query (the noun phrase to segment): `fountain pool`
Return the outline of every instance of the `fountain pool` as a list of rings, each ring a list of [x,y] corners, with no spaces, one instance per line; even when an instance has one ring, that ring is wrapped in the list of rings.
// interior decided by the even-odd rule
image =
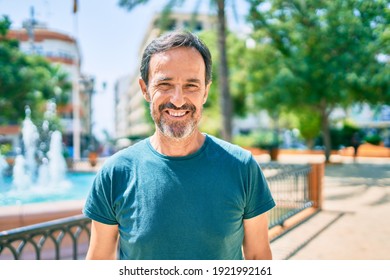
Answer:
[[[15,150],[16,154],[13,166],[8,166],[3,157],[0,153],[0,230],[9,229],[78,214],[81,214],[81,210],[95,176],[95,172],[68,172],[63,152],[62,134],[55,126],[54,118],[56,114],[56,104],[50,101],[47,105],[47,109],[44,115],[44,120],[41,125],[37,126],[32,121],[30,108],[26,107],[26,115],[22,125],[22,144]],[[12,172],[4,172],[10,169]]]
[[[55,129],[51,130],[50,127],[56,112],[56,107],[55,102],[51,101],[47,103],[47,109],[44,115],[44,120],[41,127],[37,127],[32,121],[30,108],[27,106],[25,111],[26,115],[22,125],[22,145],[18,149],[12,169],[11,176],[4,176],[7,167],[3,157],[0,153],[0,206],[15,206],[43,202],[54,202],[68,200],[82,200],[86,198],[89,189],[94,179],[95,173],[67,172],[67,168],[65,159],[63,155],[63,149],[62,136],[61,132]]]
[[[24,190],[19,190],[13,187],[12,182],[12,177],[4,177],[2,183],[0,183],[0,206],[8,206],[23,205],[35,203],[64,201],[77,200],[84,200],[88,193],[96,173],[90,172],[67,172],[65,176],[65,183],[62,187],[58,188],[34,186],[28,189],[28,191]]]

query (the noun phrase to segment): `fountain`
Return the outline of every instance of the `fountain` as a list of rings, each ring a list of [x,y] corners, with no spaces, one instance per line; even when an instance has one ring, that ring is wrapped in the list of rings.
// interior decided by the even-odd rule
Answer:
[[[5,157],[1,154],[1,150],[0,152],[0,186],[4,184],[4,180],[5,172],[8,168],[9,166],[6,160],[5,161]]]
[[[22,146],[17,151],[12,172],[12,178],[0,177],[0,206],[22,204],[26,203],[58,200],[67,199],[71,199],[74,193],[76,199],[84,198],[88,188],[91,184],[94,174],[83,174],[85,178],[80,178],[80,174],[68,174],[66,162],[63,153],[62,135],[60,131],[56,130],[50,131],[50,123],[56,113],[56,107],[54,102],[49,102],[44,116],[44,120],[40,131],[31,119],[31,110],[27,106],[25,118],[22,124]],[[6,167],[3,157],[0,157],[0,175]],[[77,181],[81,181],[84,191],[74,189]]]
[[[24,154],[20,152],[16,157],[13,172],[13,184],[17,191],[25,191],[30,190],[43,191],[49,188],[59,191],[70,184],[65,180],[66,164],[62,150],[62,134],[57,130],[49,132],[49,121],[55,113],[53,103],[49,103],[42,126],[42,133],[49,135],[50,141],[50,147],[46,154],[42,149],[40,150],[36,147],[46,147],[45,138],[42,143],[39,143],[40,135],[37,128],[31,119],[31,111],[29,107],[26,108],[26,115],[22,127],[22,134]]]

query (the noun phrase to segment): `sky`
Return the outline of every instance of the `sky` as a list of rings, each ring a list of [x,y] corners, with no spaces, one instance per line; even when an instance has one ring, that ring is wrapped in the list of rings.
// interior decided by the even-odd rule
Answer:
[[[11,28],[22,28],[22,22],[30,17],[30,9],[34,6],[35,19],[46,24],[48,28],[67,34],[77,39],[80,48],[82,59],[81,72],[95,77],[96,83],[96,92],[93,98],[93,131],[98,138],[103,139],[103,130],[108,131],[112,136],[114,131],[114,85],[116,80],[126,75],[133,75],[139,67],[138,54],[142,40],[154,14],[160,10],[165,1],[150,0],[148,4],[139,6],[130,12],[118,6],[118,0],[78,0],[78,13],[73,13],[73,0],[0,0],[0,16],[8,15],[12,22]],[[187,1],[188,5],[180,10],[194,10],[194,1]],[[200,11],[208,10],[208,1],[204,1]],[[103,82],[107,84],[106,88],[103,87]]]

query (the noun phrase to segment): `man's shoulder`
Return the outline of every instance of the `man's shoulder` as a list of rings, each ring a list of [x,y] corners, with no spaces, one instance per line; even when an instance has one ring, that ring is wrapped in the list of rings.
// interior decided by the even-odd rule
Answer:
[[[208,135],[209,138],[211,143],[212,148],[218,150],[226,156],[229,157],[234,158],[243,162],[247,162],[252,159],[252,155],[251,152],[235,144],[233,144],[229,142],[214,136]]]
[[[147,139],[144,139],[132,145],[118,151],[109,158],[107,160],[104,165],[106,168],[110,168],[119,166],[124,165],[129,165],[129,163],[141,158],[148,150]]]

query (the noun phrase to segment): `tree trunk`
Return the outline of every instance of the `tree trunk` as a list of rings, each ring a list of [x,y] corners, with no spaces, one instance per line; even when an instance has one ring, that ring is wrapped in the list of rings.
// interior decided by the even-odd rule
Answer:
[[[314,139],[306,139],[306,144],[309,149],[312,150],[314,146]]]
[[[222,138],[227,141],[231,141],[232,137],[232,103],[229,89],[228,78],[228,67],[226,45],[226,29],[225,6],[225,0],[217,0],[218,12],[218,40],[219,62],[218,68],[219,74],[219,78],[220,103],[222,115],[222,130],[221,134]]]
[[[329,125],[329,115],[326,109],[326,105],[325,101],[322,101],[321,108],[321,121],[322,133],[323,141],[325,148],[325,152],[324,150],[325,156],[325,162],[328,163],[330,162],[331,146],[331,141]]]

